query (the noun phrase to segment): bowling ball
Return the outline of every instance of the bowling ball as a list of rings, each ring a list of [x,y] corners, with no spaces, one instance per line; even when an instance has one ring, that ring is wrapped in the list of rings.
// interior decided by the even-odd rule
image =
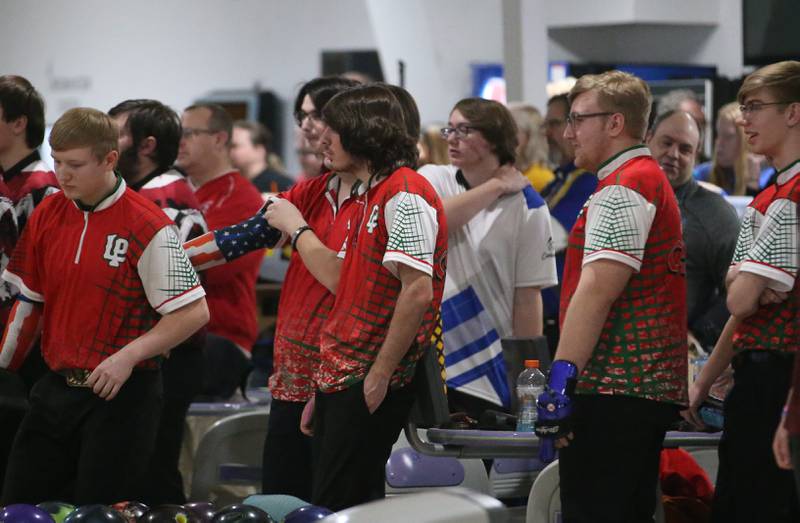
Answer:
[[[5,507],[0,511],[0,523],[53,523],[53,519],[50,514],[46,511],[33,505],[23,504],[13,504]]]
[[[138,523],[203,523],[200,517],[194,510],[187,509],[180,505],[170,504],[166,504],[152,508],[138,519]]]
[[[37,507],[49,513],[55,523],[63,523],[64,519],[76,508],[75,506],[64,502],[56,501],[49,501],[38,504]]]
[[[79,507],[72,512],[64,519],[64,523],[127,523],[126,519],[118,512],[107,505],[93,504]]]
[[[148,506],[142,503],[134,501],[124,501],[113,504],[112,507],[120,513],[130,523],[136,523],[139,518],[149,510]]]
[[[212,523],[276,523],[274,519],[267,513],[261,509],[253,506],[242,504],[235,504],[224,507],[213,518]]]
[[[301,507],[287,514],[284,520],[284,523],[311,523],[322,519],[334,513],[326,508],[313,505],[309,505],[307,506]]]
[[[216,508],[214,504],[209,502],[192,502],[184,504],[184,508],[193,511],[200,519],[202,523],[210,523],[212,520],[216,512]]]

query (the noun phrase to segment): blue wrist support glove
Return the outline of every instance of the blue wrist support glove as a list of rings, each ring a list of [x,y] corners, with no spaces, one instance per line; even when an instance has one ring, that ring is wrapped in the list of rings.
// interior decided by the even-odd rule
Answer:
[[[548,380],[544,391],[537,400],[537,412],[538,416],[535,426],[535,433],[540,439],[540,460],[546,463],[552,461],[555,453],[553,445],[556,440],[565,436],[571,432],[571,417],[572,411],[571,396],[574,391],[578,374],[577,365],[565,360],[555,360],[551,367]]]
[[[214,231],[216,244],[227,261],[233,260],[258,249],[274,247],[280,240],[282,235],[281,231],[269,225],[263,214],[265,210],[272,202],[268,200],[263,207],[252,217],[243,222]]]

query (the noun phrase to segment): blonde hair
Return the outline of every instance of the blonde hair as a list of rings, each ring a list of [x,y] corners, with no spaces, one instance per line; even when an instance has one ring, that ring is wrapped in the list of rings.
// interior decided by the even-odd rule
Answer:
[[[546,137],[542,127],[544,123],[544,119],[538,109],[531,105],[519,102],[509,103],[508,107],[517,125],[518,130],[526,134],[528,138],[525,148],[519,151],[516,163],[517,170],[524,172],[533,165],[540,165],[547,166],[549,149]]]
[[[800,61],[783,61],[768,65],[757,70],[746,77],[737,95],[738,103],[743,103],[746,97],[756,90],[765,88],[781,102],[800,102]]]
[[[57,120],[52,129],[49,139],[50,148],[55,151],[62,151],[79,148],[89,147],[92,153],[98,161],[102,161],[111,151],[118,151],[118,143],[119,133],[118,128],[112,119],[107,114],[92,108],[79,107],[68,110]]]
[[[450,164],[447,141],[441,135],[441,125],[432,124],[425,127],[420,138],[420,144],[423,150],[424,156],[420,156],[420,166],[426,164],[445,165]]]
[[[596,75],[585,75],[578,79],[574,87],[570,90],[568,97],[570,104],[581,94],[590,91],[597,91],[599,104],[602,110],[609,111],[622,114],[625,122],[624,129],[630,137],[640,140],[644,139],[647,129],[652,100],[649,87],[643,80],[629,73],[614,70]]]
[[[746,180],[748,176],[747,151],[746,137],[743,128],[736,124],[737,120],[741,118],[741,113],[738,102],[732,102],[722,106],[719,110],[717,116],[717,121],[726,121],[735,127],[739,146],[733,166],[734,176],[734,186],[731,196],[737,196],[744,195],[746,191]],[[716,147],[712,159],[712,165],[710,175],[708,181],[723,188],[725,180],[722,167],[718,164]]]

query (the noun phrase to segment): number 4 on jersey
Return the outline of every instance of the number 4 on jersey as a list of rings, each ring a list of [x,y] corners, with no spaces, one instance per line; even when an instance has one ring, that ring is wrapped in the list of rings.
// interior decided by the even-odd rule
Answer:
[[[371,235],[378,224],[379,208],[378,204],[373,206],[369,219],[366,226],[368,231]]]
[[[122,238],[115,234],[107,235],[105,250],[103,257],[111,267],[118,268],[125,258],[129,244],[128,239]]]

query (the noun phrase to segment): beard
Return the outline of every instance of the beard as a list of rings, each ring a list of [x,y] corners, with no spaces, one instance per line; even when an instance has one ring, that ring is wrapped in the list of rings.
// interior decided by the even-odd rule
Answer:
[[[139,160],[136,152],[138,147],[131,146],[124,150],[120,151],[117,168],[125,180],[129,181],[135,178],[138,174]]]

